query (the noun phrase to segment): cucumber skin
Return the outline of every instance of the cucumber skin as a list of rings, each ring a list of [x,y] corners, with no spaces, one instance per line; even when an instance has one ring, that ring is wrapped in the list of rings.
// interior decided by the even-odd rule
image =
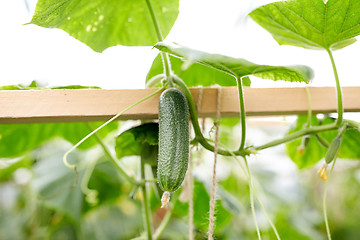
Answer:
[[[158,176],[159,184],[162,190],[172,192],[178,189],[184,180],[188,166],[189,152],[189,110],[187,100],[181,91],[175,88],[171,88],[166,90],[161,94],[159,104],[159,144],[158,167]]]

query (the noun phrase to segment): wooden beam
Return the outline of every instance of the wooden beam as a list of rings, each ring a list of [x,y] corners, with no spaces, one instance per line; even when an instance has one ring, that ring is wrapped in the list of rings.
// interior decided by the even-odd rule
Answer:
[[[107,120],[130,105],[155,91],[154,89],[124,90],[72,89],[59,89],[55,90],[44,90],[0,91],[0,123],[19,123],[84,121]],[[308,108],[307,94],[304,88],[244,88],[247,115],[252,116],[286,115],[305,114]],[[325,113],[336,112],[337,106],[335,87],[310,87],[313,111],[317,113]],[[159,94],[140,104],[122,115],[119,119],[157,119]],[[203,91],[199,117],[214,117],[216,112],[217,88],[205,88],[201,90],[194,87],[191,91],[196,103],[199,95],[199,91]],[[236,87],[224,87],[221,91],[221,113],[223,117],[235,117],[239,115],[238,93]],[[343,87],[343,93],[345,112],[360,112],[360,87]]]

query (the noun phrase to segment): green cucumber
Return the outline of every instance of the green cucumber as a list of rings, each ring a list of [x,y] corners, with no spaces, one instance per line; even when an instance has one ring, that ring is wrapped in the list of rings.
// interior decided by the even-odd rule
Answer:
[[[184,180],[188,166],[189,152],[189,110],[187,100],[181,91],[175,88],[171,88],[166,90],[161,94],[159,104],[159,143],[158,166],[158,170],[157,175],[160,187],[164,192],[162,200],[162,207],[166,206],[170,197],[170,192],[176,191],[182,184]]]
[[[337,156],[341,146],[342,140],[346,131],[347,127],[347,125],[345,124],[338,129],[338,134],[335,138],[330,144],[326,154],[325,159],[326,164],[330,164]]]
[[[341,145],[341,140],[343,139],[339,136],[337,136],[331,143],[326,153],[325,160],[326,164],[330,164],[337,156]]]

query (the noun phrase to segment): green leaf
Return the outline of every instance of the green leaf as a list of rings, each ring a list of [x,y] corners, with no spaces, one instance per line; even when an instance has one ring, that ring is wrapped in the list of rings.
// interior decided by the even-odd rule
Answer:
[[[241,58],[235,58],[217,54],[212,54],[196,50],[173,43],[165,43],[161,42],[156,44],[155,47],[164,52],[170,53],[187,61],[199,63],[208,67],[213,68],[239,78],[250,75],[253,75],[264,79],[277,80],[283,80],[293,82],[304,82],[309,83],[313,76],[312,70],[308,67],[300,65],[290,66],[285,67],[281,66],[258,65]]]
[[[96,165],[93,171],[90,179],[88,185],[89,189],[94,189],[98,191],[98,197],[97,195],[99,201],[98,205],[106,204],[111,203],[117,200],[123,192],[122,189],[122,183],[121,179],[117,170],[114,166],[112,162],[106,161],[107,162],[102,162]]]
[[[321,146],[318,142],[315,136],[311,136],[308,144],[304,150],[303,153],[299,152],[299,148],[303,139],[300,138],[286,144],[286,151],[288,155],[295,164],[301,169],[313,166],[315,164],[325,157],[327,149]],[[289,134],[302,130],[304,126],[307,122],[307,116],[299,116],[294,127],[292,127],[288,133]],[[311,121],[313,126],[319,125],[319,122],[315,115],[313,116]]]
[[[50,88],[34,80],[34,81],[31,82],[30,85],[25,85],[21,84],[13,85],[2,86],[1,85],[0,90],[32,90],[51,89],[100,89],[100,87],[94,86],[88,86],[74,85],[64,86],[52,87]]]
[[[140,233],[143,229],[141,225],[142,224],[141,217],[141,210],[132,202],[125,197],[123,197],[121,201],[118,205],[103,205],[99,208],[95,210],[88,213],[83,219],[82,223],[82,227],[83,231],[80,232],[81,236],[80,239],[94,240],[105,239],[132,239]]]
[[[74,85],[70,85],[68,86],[63,86],[53,87],[50,89],[101,89],[100,87],[94,86],[90,86]]]
[[[291,45],[311,49],[331,49],[336,50],[348,46],[356,41],[355,37],[360,34],[360,1],[356,0],[329,0],[325,4],[323,0],[295,0],[291,1],[284,1],[267,4],[253,11],[250,15],[254,21],[270,32],[276,41],[281,45]]]
[[[145,0],[134,0],[130,1],[124,0],[93,0],[89,1],[73,0],[39,0],[36,7],[34,15],[30,23],[49,28],[57,28],[62,29],[75,38],[92,48],[94,51],[101,52],[107,48],[115,45],[136,46],[152,46],[158,41],[150,13]],[[179,0],[157,0],[151,2],[164,37],[168,34],[178,16]]]
[[[4,160],[0,160],[0,182],[3,182],[9,180],[12,176],[12,175],[17,169],[22,168],[31,168],[33,164],[34,160],[30,157],[28,156],[24,156],[26,157],[14,159],[8,160],[9,159]]]
[[[155,150],[157,151],[158,137],[158,123],[150,122],[152,123],[146,123],[129,129],[123,132],[118,136],[116,138],[116,144],[115,149],[118,159],[127,156],[136,155],[141,156],[139,155],[143,154],[147,157],[152,157]]]
[[[41,84],[36,81],[32,81],[28,86],[20,84],[16,85],[12,85],[2,86],[1,85],[0,90],[33,90],[42,89],[45,87],[41,85]]]
[[[204,185],[204,184],[198,181],[194,181],[194,222],[197,227],[205,232],[208,228],[209,206],[210,197],[209,194]],[[215,231],[219,231],[228,224],[232,217],[231,213],[223,207],[222,200],[216,200],[215,219],[215,227],[216,225]]]
[[[73,169],[70,169],[65,166],[62,161],[63,152],[56,152],[49,155],[51,151],[44,154],[48,156],[40,156],[41,161],[38,162],[34,169],[34,178],[32,182],[32,187],[44,204],[46,206],[50,208],[63,213],[70,217],[75,222],[79,222],[81,216],[83,199],[83,195],[80,189],[80,185],[78,182],[77,177]],[[75,161],[79,161],[79,155],[73,154],[71,162]],[[81,173],[78,179],[81,179]]]
[[[0,124],[0,157],[6,158],[20,156],[27,152],[37,148],[45,142],[53,139],[57,137],[63,138],[73,144],[78,142],[89,133],[91,132],[87,124],[82,122],[78,123],[46,123],[24,124]],[[97,133],[102,137],[104,137],[118,128],[118,122],[112,122],[105,127]],[[78,147],[81,149],[89,149],[98,143],[95,138],[90,138]],[[101,122],[97,122],[92,125],[96,127],[101,126]]]
[[[185,62],[176,57],[170,56],[171,66],[173,71],[177,75],[185,82],[188,87],[198,86],[200,85],[204,87],[213,85],[217,84],[221,86],[236,86],[236,81],[233,76],[216,70],[212,68],[209,68],[199,64],[193,64],[186,68],[184,68]],[[163,73],[163,66],[160,53],[155,59],[147,76],[147,81],[153,77],[159,74]],[[246,86],[250,85],[248,81]]]

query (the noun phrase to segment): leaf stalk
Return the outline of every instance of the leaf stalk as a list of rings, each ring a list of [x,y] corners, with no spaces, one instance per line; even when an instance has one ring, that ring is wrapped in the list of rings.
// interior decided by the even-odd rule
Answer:
[[[246,134],[246,114],[245,109],[244,96],[242,83],[242,79],[238,77],[236,77],[237,84],[239,97],[240,109],[241,128],[241,141],[239,149],[239,151],[243,150],[245,146]]]
[[[336,66],[335,63],[332,53],[330,49],[327,49],[327,52],[330,58],[334,74],[336,85],[337,98],[338,106],[338,118],[336,122],[337,126],[341,127],[343,120],[343,114],[344,110],[343,105],[342,92]]]

